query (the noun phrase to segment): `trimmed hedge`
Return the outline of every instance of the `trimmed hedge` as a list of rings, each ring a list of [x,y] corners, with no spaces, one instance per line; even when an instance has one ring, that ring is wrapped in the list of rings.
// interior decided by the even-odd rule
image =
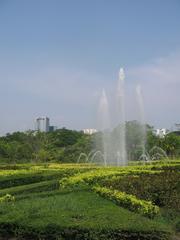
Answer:
[[[0,223],[0,236],[11,237],[16,237],[17,239],[36,240],[58,240],[56,239],[63,240],[121,240],[169,240],[170,232],[153,231],[149,232],[143,231],[142,232],[128,231],[116,229],[104,229],[100,230],[96,229],[85,229],[76,227],[70,228],[62,228],[61,226],[54,224],[49,224],[43,227],[44,228],[39,227],[33,228],[29,226],[25,226],[14,223]]]
[[[135,174],[150,173],[152,174],[160,171],[154,171],[147,169],[134,169],[127,167],[121,168],[102,168],[95,170],[93,170],[79,174],[73,175],[75,176],[66,177],[60,180],[60,186],[64,188],[67,187],[71,187],[83,185],[87,184],[89,185],[93,185],[98,183],[104,180],[104,179],[108,180],[113,178],[116,177],[122,177],[128,175]]]
[[[146,174],[142,173],[138,175],[119,176],[115,176],[111,179],[104,179],[98,183],[103,187],[112,188],[116,190],[128,193],[134,195],[138,198],[143,199],[148,201],[152,201],[152,202],[160,207],[165,207],[172,208],[176,210],[180,210],[180,172],[172,170],[163,171],[156,173],[152,174],[150,173]]]
[[[133,196],[122,191],[123,192],[107,188],[106,183],[110,187],[113,182],[112,188],[122,185],[118,182],[124,181],[132,177],[133,179],[138,179],[143,176],[153,180],[155,175],[160,176],[163,171],[163,167],[155,165],[157,166],[153,170],[153,166],[128,167],[112,168],[104,168],[92,169],[86,167],[82,169],[75,168],[61,167],[58,170],[53,167],[45,169],[39,168],[29,169],[26,174],[19,174],[17,173],[10,176],[0,176],[0,186],[2,182],[5,186],[15,186],[13,187],[0,190],[0,195],[3,196],[7,193],[14,194],[19,203],[19,198],[23,198],[29,197],[32,191],[32,199],[41,195],[43,197],[55,192],[51,191],[56,189],[55,193],[59,195],[59,182],[65,191],[68,190],[68,187],[78,187],[82,190],[84,186],[89,189],[93,188],[94,191],[121,206],[130,210],[152,218],[159,212],[159,208],[150,202],[138,199],[138,196]],[[62,222],[55,221],[53,224],[45,222],[44,225],[39,226],[32,223],[23,222],[24,216],[23,214],[19,221],[14,221],[9,218],[4,220],[4,222],[0,220],[0,235],[9,236],[7,235],[14,236],[18,239],[42,239],[77,240],[120,240],[164,240],[169,238],[169,232],[162,229],[159,230],[153,227],[149,230],[139,232],[135,229],[131,231],[129,230],[112,229],[108,227],[104,229],[100,228],[96,229],[90,229],[92,228],[84,229],[83,227],[79,228],[76,225],[71,227],[68,226],[62,227]],[[104,184],[106,192],[100,187]],[[168,166],[168,169],[172,169],[172,166]],[[148,189],[144,189],[147,195]],[[96,223],[96,217],[92,220]],[[34,171],[31,179],[30,175]],[[98,183],[100,186],[94,186]],[[25,184],[22,186],[17,186],[17,185]],[[125,190],[127,191],[131,188],[127,188]],[[152,221],[148,219],[144,219],[147,221]],[[12,203],[12,207],[16,204]],[[141,217],[139,214],[135,216]],[[4,209],[3,204],[1,209]],[[177,222],[177,228],[179,226]]]
[[[52,190],[55,190],[59,188],[59,181],[57,180],[53,180],[49,181],[45,181],[31,184],[19,186],[9,188],[1,190],[0,191],[0,196],[2,196],[6,194],[12,194],[14,195],[28,193],[36,192],[40,192]]]
[[[124,193],[126,192],[122,192],[115,190],[109,189],[104,187],[96,186],[95,185],[92,189],[97,193],[102,196],[106,198],[115,202],[116,204],[121,206],[122,207],[126,208],[131,211],[136,212],[149,217],[152,218],[159,213],[159,207],[158,207],[154,205],[149,201],[141,200],[136,198],[135,196]]]
[[[0,189],[1,189],[18,186],[23,185],[30,184],[34,183],[48,180],[59,179],[75,175],[75,174],[85,172],[89,170],[88,168],[83,168],[79,169],[75,168],[61,168],[59,169],[54,169],[34,170],[11,170],[3,170],[1,171],[0,180]]]

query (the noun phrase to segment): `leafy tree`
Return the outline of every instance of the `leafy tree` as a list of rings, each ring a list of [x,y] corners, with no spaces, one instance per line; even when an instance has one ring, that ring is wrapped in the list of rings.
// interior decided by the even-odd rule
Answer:
[[[102,149],[102,134],[101,132],[91,135],[86,135],[80,131],[70,130],[63,128],[56,131],[47,133],[30,131],[24,132],[16,132],[5,136],[0,138],[0,159],[4,161],[10,162],[45,161],[72,162],[76,162],[81,152],[88,154],[92,149],[97,150]],[[157,146],[163,148],[167,153],[171,157],[176,157],[180,156],[180,136],[176,136],[175,134],[169,134],[162,138],[157,137],[153,133],[153,129],[150,125],[142,126],[138,121],[130,121],[126,123],[126,144],[129,160],[137,160],[142,152],[142,129],[146,129],[146,138],[147,136],[146,147],[148,152],[153,146]],[[115,149],[117,142],[118,127],[111,132],[107,132],[108,137],[113,141]]]
[[[170,157],[175,157],[179,155],[180,153],[180,136],[178,136],[172,133],[173,134],[169,133],[171,134],[167,134],[162,140],[161,147],[162,145],[162,147]]]

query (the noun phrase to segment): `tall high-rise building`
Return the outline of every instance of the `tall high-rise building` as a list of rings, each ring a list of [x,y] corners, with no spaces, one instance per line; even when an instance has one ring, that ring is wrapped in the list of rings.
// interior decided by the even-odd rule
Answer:
[[[48,132],[49,131],[50,121],[48,117],[38,117],[36,120],[36,130],[42,132]]]

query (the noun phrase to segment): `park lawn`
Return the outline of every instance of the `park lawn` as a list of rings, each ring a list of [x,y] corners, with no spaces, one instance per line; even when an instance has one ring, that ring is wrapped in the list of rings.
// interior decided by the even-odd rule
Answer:
[[[158,187],[163,191],[165,183],[163,178],[161,178],[163,171],[170,172],[168,179],[172,179],[167,193],[175,187],[176,180],[178,177],[180,160],[170,162],[131,166],[115,168],[111,167],[106,168],[84,164],[45,164],[33,165],[29,164],[5,165],[0,165],[0,198],[8,194],[15,196],[15,201],[5,202],[0,202],[0,236],[4,236],[5,240],[15,235],[15,239],[48,240],[61,240],[65,239],[70,240],[135,240],[162,240],[169,239],[177,230],[180,220],[176,209],[169,210],[165,207],[161,210],[160,214],[151,219],[117,205],[113,201],[101,197],[91,190],[94,185],[98,184],[107,187],[113,188],[121,190],[122,186],[121,178],[125,179],[124,184],[128,181],[131,185],[138,176],[142,176],[146,179],[152,178],[152,184],[156,176],[161,181],[154,184],[156,190],[160,193]],[[171,174],[176,177],[170,178]],[[149,193],[148,188],[145,192]],[[138,195],[140,190],[138,186]],[[129,187],[124,188],[129,190]]]
[[[29,196],[29,198],[21,199],[14,202],[0,204],[0,232],[1,234],[5,233],[6,228],[6,234],[12,234],[26,236],[33,236],[33,239],[39,239],[38,237],[45,234],[47,237],[50,232],[52,232],[48,239],[58,239],[57,237],[64,234],[65,238],[72,235],[74,238],[78,234],[82,235],[80,239],[84,239],[83,235],[91,232],[92,237],[87,239],[95,239],[95,236],[104,233],[110,234],[112,233],[127,234],[127,239],[133,235],[136,236],[145,236],[151,234],[159,239],[158,236],[167,235],[173,231],[170,226],[157,220],[148,219],[138,214],[133,213],[123,208],[119,207],[110,201],[102,198],[93,192],[83,191],[78,191],[76,192],[61,193],[48,196],[42,195],[37,195]],[[65,235],[65,230],[69,233]],[[116,239],[115,235],[112,239]]]

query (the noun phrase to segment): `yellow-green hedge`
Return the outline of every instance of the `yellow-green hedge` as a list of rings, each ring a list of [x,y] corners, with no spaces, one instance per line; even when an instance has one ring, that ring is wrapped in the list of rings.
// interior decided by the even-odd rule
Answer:
[[[115,190],[110,189],[103,187],[98,186],[94,186],[92,189],[97,193],[100,195],[113,201],[117,204],[130,210],[131,211],[133,211],[142,214],[151,218],[158,214],[159,212],[159,207],[155,205],[152,204],[152,202],[138,199],[134,196],[126,193]]]

